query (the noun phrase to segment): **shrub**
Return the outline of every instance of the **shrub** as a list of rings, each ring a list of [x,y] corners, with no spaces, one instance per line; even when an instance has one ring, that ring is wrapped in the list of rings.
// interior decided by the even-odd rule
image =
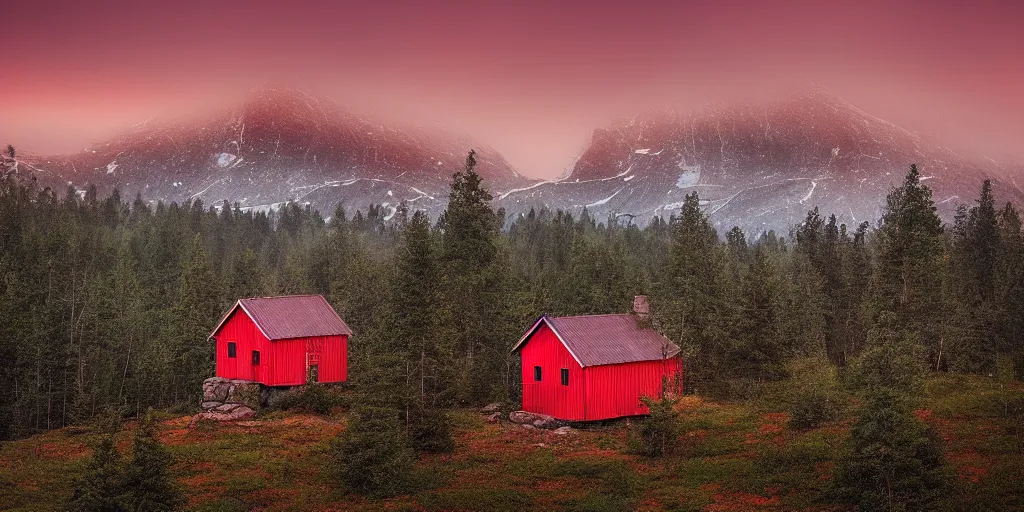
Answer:
[[[455,447],[455,443],[451,433],[451,422],[446,412],[442,409],[420,408],[412,411],[410,420],[409,439],[413,448],[419,452],[434,453],[451,453]]]
[[[839,418],[839,408],[834,398],[827,393],[816,390],[806,390],[793,402],[790,408],[790,420],[789,424],[791,428],[801,430],[812,429]]]
[[[332,444],[332,450],[338,469],[337,476],[340,482],[359,493],[376,497],[385,497],[398,495],[408,491],[411,486],[414,454],[408,443],[399,418],[399,410],[382,407],[362,406],[352,413],[347,427]]]
[[[334,407],[345,406],[344,394],[337,389],[323,384],[310,384],[283,392],[273,400],[272,407],[281,410],[299,411],[322,415],[329,414]]]
[[[843,393],[835,369],[825,361],[817,358],[806,358],[789,363],[789,372],[791,377],[786,394],[790,416],[790,427],[796,429],[808,429],[815,428],[827,422],[838,419],[842,411]]]
[[[646,397],[641,397],[641,401],[648,406],[650,413],[646,419],[641,421],[639,426],[636,430],[631,432],[630,445],[632,452],[651,457],[658,457],[671,454],[678,448],[681,431],[679,424],[679,415],[674,406],[678,400],[665,397],[657,400]]]

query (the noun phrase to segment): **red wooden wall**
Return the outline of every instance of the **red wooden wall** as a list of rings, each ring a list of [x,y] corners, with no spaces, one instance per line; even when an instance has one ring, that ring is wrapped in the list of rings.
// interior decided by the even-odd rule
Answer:
[[[302,385],[306,383],[306,364],[307,354],[318,354],[319,382],[347,382],[347,335],[301,338],[271,341],[267,339],[243,310],[238,308],[216,334],[216,376],[225,378],[249,380],[272,386]],[[251,350],[260,350],[260,365],[253,367]],[[236,342],[236,358],[228,358],[228,342]]]
[[[525,411],[549,415],[566,421],[592,421],[647,414],[648,410],[639,400],[640,396],[661,397],[663,377],[667,378],[669,386],[680,383],[682,378],[682,363],[679,357],[664,360],[581,367],[547,324],[542,324],[521,349],[523,394],[522,407]],[[563,367],[569,369],[569,386],[561,385],[560,371]],[[542,382],[534,381],[534,366],[542,367]],[[682,392],[681,386],[674,391]]]
[[[306,383],[306,362],[307,354],[316,354],[318,358],[318,382],[342,382],[347,381],[347,336],[334,336],[300,338],[274,341],[274,385],[298,385]]]
[[[668,379],[669,388],[676,382],[681,382],[681,361],[678,357],[665,360],[633,362],[620,364],[591,366],[584,369],[587,420],[598,420],[629,416],[649,414],[648,408],[640,402],[639,397],[644,396],[658,398],[662,396],[663,376]],[[678,372],[679,381],[675,380]]]
[[[268,366],[270,342],[259,330],[255,323],[239,308],[232,315],[216,334],[216,376],[226,378],[248,380],[267,384],[270,380],[268,373]],[[254,368],[251,363],[251,350],[258,350],[261,354],[261,364]],[[236,342],[236,358],[228,358],[228,342]]]
[[[521,350],[523,393],[523,410],[552,416],[563,420],[581,421],[585,420],[583,404],[583,370],[547,324],[542,324]],[[569,369],[569,386],[562,386],[560,372],[563,367]],[[534,366],[542,366],[542,382],[534,382]]]

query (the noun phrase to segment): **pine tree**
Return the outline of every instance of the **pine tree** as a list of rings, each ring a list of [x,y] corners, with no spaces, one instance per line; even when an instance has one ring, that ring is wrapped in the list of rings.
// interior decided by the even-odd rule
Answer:
[[[203,247],[201,237],[197,233],[188,246],[182,259],[179,284],[176,299],[172,310],[174,359],[178,378],[175,384],[174,395],[176,400],[194,396],[201,391],[201,381],[213,374],[210,362],[212,358],[212,344],[208,342],[207,337],[211,326],[219,314],[218,299],[213,275]]]
[[[660,327],[669,338],[678,342],[688,356],[687,378],[692,380],[686,389],[695,389],[701,383],[720,377],[724,371],[729,341],[725,325],[731,318],[723,280],[722,259],[717,235],[700,208],[698,196],[695,192],[686,196],[680,217],[673,219],[670,254],[663,271],[655,305]]]
[[[996,327],[1000,348],[1011,355],[1013,362],[1015,379],[1024,380],[1024,235],[1021,228],[1021,219],[1012,204],[1007,203],[1000,213],[999,219],[1000,239],[1000,247],[995,279]]]
[[[501,305],[499,298],[506,272],[500,265],[497,238],[499,231],[498,217],[490,206],[491,194],[482,186],[482,178],[474,171],[477,162],[475,151],[470,151],[463,171],[454,174],[448,204],[439,221],[442,234],[441,255],[445,285],[445,301],[449,305],[442,318],[452,326],[452,335],[461,353],[460,395],[464,400],[478,402],[493,398],[501,389],[494,384],[503,371],[506,348],[502,335],[507,329],[500,323]]]
[[[122,498],[125,488],[123,463],[121,457],[117,451],[113,434],[109,434],[102,439],[95,449],[74,489],[68,509],[73,512],[126,512],[130,509],[123,507]]]
[[[928,359],[934,361],[938,354],[941,341],[942,298],[942,224],[936,212],[929,188],[921,184],[917,165],[912,165],[902,185],[892,190],[888,196],[881,227],[877,232],[876,259],[869,308],[873,322],[877,322],[882,312],[894,314],[894,323],[909,332],[911,336],[928,347]]]
[[[767,250],[756,248],[753,252],[753,260],[742,281],[742,314],[736,335],[740,342],[732,359],[733,364],[747,375],[755,375],[760,378],[776,378],[782,375],[785,362],[789,356],[787,348],[783,346],[783,339],[780,335],[779,286],[777,282],[777,271],[767,255]]]
[[[171,457],[167,450],[160,443],[156,436],[154,421],[150,410],[139,422],[134,435],[132,457],[125,470],[125,494],[122,500],[127,510],[138,511],[165,512],[179,510],[184,503],[183,497],[175,485],[169,473]]]
[[[844,458],[840,467],[837,482],[840,498],[864,511],[932,510],[937,499],[941,497],[946,483],[940,442],[937,435],[915,418],[902,397],[890,391],[870,395],[851,431],[850,454]]]
[[[392,286],[393,330],[394,348],[388,349],[401,356],[405,372],[400,372],[406,377],[396,386],[401,390],[400,402],[404,409],[412,446],[421,452],[450,452],[454,447],[447,415],[437,407],[449,399],[448,376],[444,375],[443,368],[450,365],[453,359],[451,348],[443,344],[444,336],[440,335],[436,325],[436,312],[440,307],[436,287],[439,271],[429,221],[424,211],[416,211],[403,227]]]
[[[347,427],[331,445],[340,482],[359,493],[377,497],[393,496],[405,493],[410,489],[414,458],[399,420],[400,412],[396,409],[363,405],[351,412]]]

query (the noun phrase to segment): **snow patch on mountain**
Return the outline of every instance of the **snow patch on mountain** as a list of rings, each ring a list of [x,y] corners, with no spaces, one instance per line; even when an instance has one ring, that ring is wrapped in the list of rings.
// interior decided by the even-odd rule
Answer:
[[[217,157],[217,166],[223,168],[227,167],[233,163],[234,163],[238,156],[230,153],[222,152]]]
[[[683,172],[679,174],[675,184],[678,189],[686,188],[694,186],[699,182],[701,175],[701,166],[699,165],[690,166],[686,165],[679,165],[679,168],[683,170]]]
[[[586,207],[590,208],[603,205],[607,203],[621,192],[625,188],[621,188],[615,192],[611,195],[605,198],[586,205]]]

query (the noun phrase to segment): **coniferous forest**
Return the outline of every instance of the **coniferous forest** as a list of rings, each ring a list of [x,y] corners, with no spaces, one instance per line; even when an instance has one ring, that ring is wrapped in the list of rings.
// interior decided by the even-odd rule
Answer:
[[[941,488],[941,458],[931,432],[913,416],[922,381],[935,373],[967,373],[1006,379],[1024,379],[1024,235],[1015,205],[996,203],[989,182],[979,183],[977,199],[960,207],[952,224],[943,224],[915,166],[888,195],[879,220],[850,227],[815,209],[787,233],[714,229],[694,192],[670,218],[655,218],[643,226],[544,209],[515,219],[491,208],[488,187],[475,172],[472,152],[463,169],[452,176],[450,204],[437,220],[404,204],[390,220],[376,207],[347,216],[341,204],[329,217],[291,203],[276,211],[244,211],[229,204],[149,204],[142,198],[98,197],[95,190],[57,192],[6,180],[0,192],[0,436],[9,440],[110,416],[137,417],[151,408],[185,413],[197,408],[202,380],[213,375],[213,345],[206,337],[236,298],[311,293],[324,295],[355,332],[349,350],[351,390],[373,397],[355,411],[349,436],[334,449],[350,456],[365,442],[396,446],[377,476],[353,467],[350,476],[371,493],[393,484],[415,456],[387,438],[399,421],[415,426],[406,430],[412,450],[445,451],[443,410],[518,399],[518,359],[508,350],[539,314],[568,315],[627,312],[635,295],[649,295],[655,327],[684,349],[686,391],[713,400],[742,400],[771,383],[790,382],[796,394],[792,423],[814,425],[828,419],[836,386],[856,396],[860,411],[851,429],[850,458],[836,473],[844,498],[867,509],[886,509],[896,495],[908,510],[927,508],[929,493]],[[890,447],[890,457],[878,458],[879,447]]]

